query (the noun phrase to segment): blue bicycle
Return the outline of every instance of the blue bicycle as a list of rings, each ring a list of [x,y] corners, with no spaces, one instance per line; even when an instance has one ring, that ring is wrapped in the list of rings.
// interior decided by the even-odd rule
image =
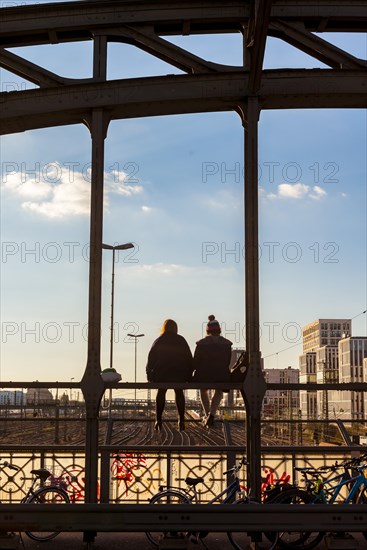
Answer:
[[[336,463],[330,466],[322,466],[318,468],[307,467],[294,469],[300,472],[305,482],[305,490],[291,485],[270,502],[288,504],[328,504],[341,503],[345,504],[362,503],[367,503],[367,466],[364,462],[367,458],[367,454],[354,458],[341,464]],[[314,548],[325,536],[325,532],[305,532],[301,533],[289,532],[279,533],[278,543],[282,548],[291,549],[301,548],[307,550]],[[340,469],[344,469],[342,473],[337,473]],[[366,539],[367,533],[363,533]],[[333,476],[328,478],[329,473]]]

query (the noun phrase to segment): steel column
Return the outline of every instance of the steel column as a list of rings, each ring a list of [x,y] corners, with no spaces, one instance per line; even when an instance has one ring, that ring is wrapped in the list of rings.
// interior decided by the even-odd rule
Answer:
[[[101,327],[101,296],[102,260],[103,205],[104,150],[104,142],[106,135],[108,124],[103,110],[95,110],[92,114],[90,124],[92,143],[91,211],[90,224],[90,254],[89,277],[89,305],[88,328],[88,355],[86,369],[81,384],[86,406],[86,432],[85,465],[86,478],[85,483],[85,492],[86,502],[97,502],[98,454],[98,419],[100,402],[104,392],[104,384],[100,375],[101,371],[100,357],[101,347],[100,337]]]
[[[85,122],[89,127],[92,139],[92,167],[91,190],[90,245],[89,300],[88,335],[88,356],[86,370],[82,380],[82,389],[86,404],[86,442],[85,465],[86,476],[85,483],[85,496],[86,502],[97,502],[98,494],[98,447],[99,407],[105,389],[101,376],[101,364],[100,360],[101,346],[100,336],[101,332],[101,303],[102,267],[103,208],[104,188],[104,143],[108,128],[109,120],[102,109],[97,109],[92,112],[91,118]],[[106,76],[107,43],[105,37],[97,37],[94,42],[93,75],[97,80],[105,80]]]
[[[243,393],[246,405],[247,439],[247,453],[249,461],[249,469],[248,476],[252,497],[261,500],[261,408],[266,386],[261,367],[261,361],[259,327],[259,269],[258,238],[258,129],[259,109],[257,97],[249,97],[246,102],[245,113],[245,230],[245,309],[246,331],[246,348],[248,355],[248,367],[244,384]]]

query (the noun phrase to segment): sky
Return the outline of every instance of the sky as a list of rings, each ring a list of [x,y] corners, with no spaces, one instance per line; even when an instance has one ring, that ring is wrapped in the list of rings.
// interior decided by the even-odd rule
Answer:
[[[134,381],[134,341],[127,334],[143,334],[137,345],[137,381],[145,381],[146,357],[166,318],[173,318],[194,352],[196,341],[204,336],[208,314],[214,314],[222,325],[222,334],[233,342],[233,347],[244,347],[243,183],[244,134],[239,116],[232,112],[129,119],[111,122],[106,142],[105,173],[104,242],[108,244],[135,243],[135,249],[117,253],[115,267],[114,366],[124,381]],[[265,368],[297,367],[302,347],[302,327],[317,318],[353,318],[353,335],[367,337],[367,262],[367,233],[366,110],[320,110],[262,111],[259,126],[260,296],[261,347]],[[77,125],[31,131],[1,138],[1,373],[1,381],[79,381],[86,366],[88,301],[88,256],[91,142],[87,127]],[[65,77],[90,77],[92,69],[92,43],[81,43],[30,47],[10,50]],[[131,46],[115,44],[109,46],[108,79],[174,74],[180,71]],[[242,46],[240,35],[174,37],[169,40],[208,60],[240,66]],[[264,68],[324,68],[323,64],[276,39],[268,39]],[[103,250],[102,342],[102,368],[109,367],[109,343],[112,254]],[[366,60],[367,44],[365,35],[323,34],[325,39]],[[36,87],[2,69],[1,92]],[[17,4],[2,0],[1,7]]]

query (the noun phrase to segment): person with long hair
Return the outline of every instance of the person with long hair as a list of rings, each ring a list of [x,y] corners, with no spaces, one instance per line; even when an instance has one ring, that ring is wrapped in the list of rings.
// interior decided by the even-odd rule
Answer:
[[[149,382],[187,382],[191,380],[193,369],[193,357],[189,346],[184,337],[178,334],[178,327],[176,322],[170,318],[164,321],[161,334],[154,342],[149,352],[146,370],[147,378]],[[157,432],[162,430],[162,418],[165,406],[166,389],[157,389],[156,404],[156,420],[154,428]],[[183,389],[174,389],[175,393],[175,398],[178,415],[178,429],[182,432],[185,428],[185,423],[184,419],[185,411],[185,401]]]

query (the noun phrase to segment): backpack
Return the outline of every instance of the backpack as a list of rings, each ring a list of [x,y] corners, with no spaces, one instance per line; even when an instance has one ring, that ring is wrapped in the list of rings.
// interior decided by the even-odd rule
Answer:
[[[246,351],[242,351],[238,358],[232,367],[230,367],[230,378],[231,382],[243,382],[244,380],[247,368],[247,355]]]

